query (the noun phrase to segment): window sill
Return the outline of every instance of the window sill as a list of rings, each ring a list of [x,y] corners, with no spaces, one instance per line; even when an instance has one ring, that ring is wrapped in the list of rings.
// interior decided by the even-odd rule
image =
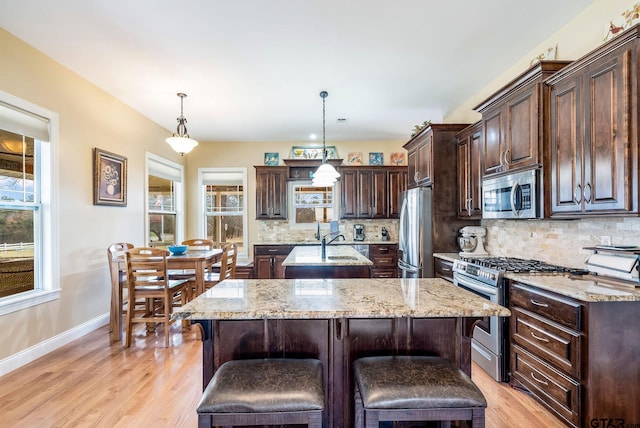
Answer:
[[[18,295],[5,297],[0,299],[0,316],[3,315],[21,310],[47,302],[59,299],[60,295],[60,288],[55,290],[42,290],[25,292]]]

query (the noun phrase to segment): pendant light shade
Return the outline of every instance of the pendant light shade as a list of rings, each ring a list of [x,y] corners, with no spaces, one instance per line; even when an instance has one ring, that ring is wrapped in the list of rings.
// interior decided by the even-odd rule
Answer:
[[[190,137],[187,131],[186,124],[187,121],[183,114],[183,100],[187,95],[183,93],[178,93],[177,95],[181,100],[181,111],[180,115],[177,119],[178,122],[177,131],[173,136],[166,139],[166,141],[174,150],[182,155],[191,151],[198,145],[198,142]]]
[[[339,174],[333,166],[327,163],[327,157],[325,133],[326,123],[326,117],[325,100],[329,92],[323,91],[319,94],[323,101],[323,116],[322,139],[323,143],[322,158],[322,163],[314,174],[312,182],[313,186],[320,187],[328,187],[333,186],[339,176]]]

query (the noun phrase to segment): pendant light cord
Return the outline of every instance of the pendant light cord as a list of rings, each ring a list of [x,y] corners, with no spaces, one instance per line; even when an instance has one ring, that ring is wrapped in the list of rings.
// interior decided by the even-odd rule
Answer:
[[[326,163],[326,159],[327,155],[326,150],[326,143],[325,139],[326,129],[326,106],[325,108],[326,100],[327,95],[328,97],[328,92],[324,91],[323,90],[320,94],[320,95],[323,100],[323,124],[322,128],[323,140],[323,154],[322,163]]]

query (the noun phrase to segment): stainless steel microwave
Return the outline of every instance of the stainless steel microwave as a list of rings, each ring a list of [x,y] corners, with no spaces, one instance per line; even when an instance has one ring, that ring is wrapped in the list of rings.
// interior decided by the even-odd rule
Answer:
[[[521,172],[483,180],[482,185],[482,198],[483,212],[482,217],[489,219],[530,219],[539,218],[540,214],[539,207],[539,201],[538,170],[529,170]]]

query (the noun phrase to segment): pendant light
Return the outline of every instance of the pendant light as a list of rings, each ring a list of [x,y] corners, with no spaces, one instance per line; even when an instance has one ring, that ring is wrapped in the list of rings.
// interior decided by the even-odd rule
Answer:
[[[322,157],[322,163],[313,175],[312,185],[318,187],[328,187],[333,186],[339,176],[339,174],[333,166],[327,163],[327,156],[325,136],[326,118],[325,100],[329,92],[323,91],[319,94],[323,101],[323,123],[322,134],[323,138]]]
[[[183,99],[188,96],[183,93],[177,93],[177,95],[181,100],[181,111],[180,115],[177,119],[178,122],[177,131],[173,136],[166,139],[166,141],[174,150],[182,155],[189,152],[198,145],[197,141],[190,138],[185,125],[187,121],[183,114]]]

